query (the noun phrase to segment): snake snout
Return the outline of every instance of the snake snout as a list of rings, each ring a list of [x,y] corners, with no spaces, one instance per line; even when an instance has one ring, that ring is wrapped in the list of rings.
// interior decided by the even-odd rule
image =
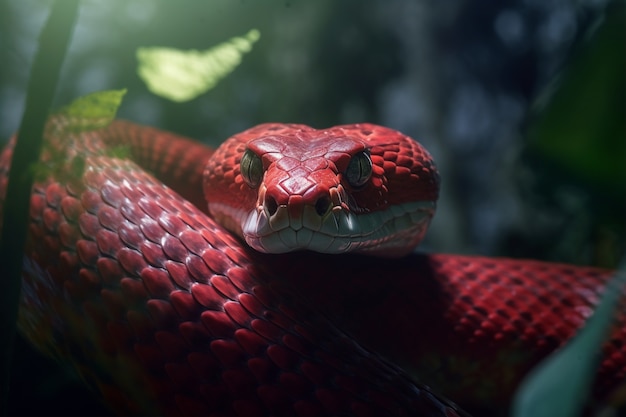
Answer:
[[[259,196],[259,205],[270,223],[280,229],[287,227],[297,230],[304,226],[305,227],[316,229],[319,222],[330,213],[334,206],[331,194],[327,189],[314,185],[308,189],[297,192],[288,192],[282,187],[269,187],[262,191]]]
[[[332,202],[329,196],[325,195],[321,195],[315,202],[312,206],[314,207],[316,213],[321,217],[326,216],[332,207]],[[277,214],[279,208],[279,204],[273,196],[266,194],[264,199],[263,206],[269,218]],[[288,205],[299,204],[296,202],[290,203]]]
[[[292,176],[289,180],[279,181],[268,186],[264,184],[260,186],[256,208],[244,219],[242,227],[243,236],[250,246],[263,252],[274,253],[282,253],[297,250],[309,250],[332,253],[344,252],[349,245],[345,240],[345,235],[352,235],[353,223],[343,207],[344,196],[342,187],[327,181],[316,184],[307,180],[295,181]]]

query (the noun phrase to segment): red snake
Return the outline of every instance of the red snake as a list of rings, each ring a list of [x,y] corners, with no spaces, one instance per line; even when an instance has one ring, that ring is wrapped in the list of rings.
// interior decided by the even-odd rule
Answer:
[[[298,125],[265,124],[234,136],[216,151],[167,132],[118,120],[105,129],[80,134],[60,133],[50,126],[43,156],[51,175],[32,189],[28,243],[25,252],[19,328],[37,348],[71,366],[119,413],[182,415],[382,415],[458,416],[466,413],[435,391],[466,405],[506,403],[526,370],[573,336],[593,310],[612,272],[605,270],[533,261],[409,253],[421,238],[432,215],[438,191],[438,177],[430,156],[418,143],[393,130],[371,125],[342,126],[321,131]],[[594,390],[602,400],[626,378],[626,316],[621,313],[605,346]],[[262,254],[243,243],[244,239],[257,249],[276,252],[310,248],[322,253],[348,249],[384,257],[354,254],[334,255],[304,251],[281,254]],[[12,147],[10,143],[0,158],[0,196],[5,194]],[[134,161],[110,151],[123,144]],[[217,218],[230,230],[243,233],[241,240],[213,220]],[[199,191],[204,185],[209,207]],[[414,381],[415,374],[433,388]],[[393,224],[401,227],[389,237]]]

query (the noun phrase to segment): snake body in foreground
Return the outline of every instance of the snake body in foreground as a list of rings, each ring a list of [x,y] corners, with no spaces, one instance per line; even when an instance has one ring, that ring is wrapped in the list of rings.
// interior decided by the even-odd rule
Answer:
[[[606,270],[532,261],[409,253],[425,233],[437,196],[437,173],[427,153],[415,142],[394,131],[372,125],[351,125],[319,131],[299,125],[265,124],[234,136],[215,152],[192,141],[148,127],[117,121],[105,129],[78,134],[60,133],[50,126],[43,159],[51,167],[49,178],[35,185],[31,198],[29,233],[25,254],[19,329],[37,348],[71,366],[119,413],[181,415],[390,415],[453,416],[466,414],[434,390],[465,405],[505,403],[528,368],[572,337],[591,314],[612,272]],[[596,398],[603,400],[626,378],[626,316],[622,312],[604,349],[595,387]],[[0,195],[4,196],[12,151],[10,144],[0,158]],[[283,253],[293,249],[313,249],[320,253],[351,249],[365,254]],[[299,144],[318,142],[316,148],[293,150],[282,145],[294,136]],[[109,150],[126,145],[133,160],[116,156]],[[391,238],[377,225],[401,226]],[[408,375],[418,375],[430,388]],[[339,239],[328,237],[333,227]]]

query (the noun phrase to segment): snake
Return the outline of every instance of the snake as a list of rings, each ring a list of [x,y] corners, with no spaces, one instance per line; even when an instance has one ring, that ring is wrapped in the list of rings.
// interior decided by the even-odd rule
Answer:
[[[114,412],[124,415],[242,415],[469,416],[466,410],[505,406],[526,373],[540,360],[569,341],[591,316],[614,271],[539,261],[450,254],[432,254],[415,252],[435,212],[440,180],[433,158],[417,141],[393,129],[365,123],[318,130],[299,124],[265,123],[232,136],[215,150],[183,136],[119,119],[97,130],[71,130],[63,117],[49,120],[40,164],[45,174],[32,186],[27,241],[24,251],[18,330],[40,351],[74,370]],[[626,316],[622,308],[602,349],[592,397],[601,403],[623,384],[626,377]],[[0,212],[9,202],[4,199],[15,139],[11,139],[0,157]]]

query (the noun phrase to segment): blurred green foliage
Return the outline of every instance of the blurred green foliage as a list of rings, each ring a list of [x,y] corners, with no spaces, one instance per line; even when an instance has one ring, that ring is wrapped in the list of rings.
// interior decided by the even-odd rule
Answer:
[[[626,9],[623,2],[616,2],[575,55],[569,65],[539,106],[536,120],[529,133],[529,146],[546,159],[546,163],[555,165],[591,187],[598,187],[621,198],[626,197],[626,68],[624,41],[626,30]]]
[[[626,51],[626,3],[622,1],[609,2],[606,10],[575,44],[561,72],[544,91],[534,106],[527,131],[525,170],[532,172],[532,180],[524,179],[529,216],[525,224],[505,247],[508,253],[518,256],[601,266],[612,268],[616,267],[626,246],[626,63],[623,56]]]

